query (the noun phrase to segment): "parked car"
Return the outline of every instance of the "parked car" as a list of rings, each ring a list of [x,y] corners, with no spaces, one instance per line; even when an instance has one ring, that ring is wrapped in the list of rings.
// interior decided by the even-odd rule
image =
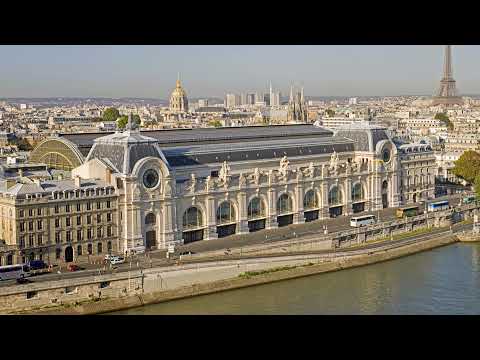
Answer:
[[[113,257],[115,256],[111,254],[106,254],[104,258],[104,260],[108,261]]]
[[[184,251],[186,252],[182,252],[178,255],[191,255],[196,253],[192,251]]]
[[[115,257],[111,257],[110,260],[111,265],[114,265],[124,263],[125,261],[124,257],[116,256]]]
[[[74,264],[69,264],[67,268],[69,270],[67,271],[73,272],[81,270],[81,269],[78,265]]]
[[[29,262],[30,271],[31,270],[36,270],[43,269],[48,267],[46,263],[42,260],[33,260]]]

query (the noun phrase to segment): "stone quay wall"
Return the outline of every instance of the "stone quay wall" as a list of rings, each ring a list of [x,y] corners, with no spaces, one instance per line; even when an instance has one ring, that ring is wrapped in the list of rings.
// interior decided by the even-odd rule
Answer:
[[[74,298],[64,306],[23,309],[16,304],[17,311],[10,311],[19,313],[68,314],[94,314],[114,311],[183,298],[229,290],[334,271],[386,261],[457,242],[457,237],[447,233],[442,233],[423,240],[405,244],[401,246],[386,245],[376,249],[366,249],[342,254],[338,253],[336,257],[319,255],[285,256],[276,258],[221,261],[202,265],[192,264],[166,270],[159,269],[150,269],[143,272],[140,276],[144,281],[135,276],[136,284],[143,286],[131,293],[123,291],[126,287],[125,278],[117,278],[118,284],[114,286],[117,290],[108,296],[97,297],[82,302]],[[267,273],[251,276],[238,276],[248,271],[256,271],[270,269]],[[85,291],[83,299],[88,298],[89,292]],[[91,290],[97,290],[93,282]],[[111,279],[111,286],[116,282]],[[94,282],[98,288],[99,282]]]
[[[122,298],[143,293],[143,276],[139,273],[133,273],[129,276],[124,273],[121,274],[115,274],[84,277],[65,280],[50,281],[5,287],[0,288],[0,314],[6,314],[20,311],[25,312],[36,311],[43,309],[74,306],[83,302],[95,302],[110,298]]]

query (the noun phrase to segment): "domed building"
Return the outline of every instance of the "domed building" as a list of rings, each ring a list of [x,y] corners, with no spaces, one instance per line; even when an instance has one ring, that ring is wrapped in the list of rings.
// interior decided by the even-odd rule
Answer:
[[[413,203],[434,197],[436,165],[432,148],[427,144],[395,145],[384,127],[363,123],[340,127],[335,133],[321,127],[306,124],[225,128],[211,128],[144,131],[134,127],[131,116],[124,132],[64,134],[50,139],[38,148],[38,157],[48,159],[60,154],[66,159],[82,163],[71,170],[72,179],[40,181],[0,186],[0,204],[12,226],[0,225],[0,234],[10,248],[7,252],[0,250],[0,261],[7,263],[44,258],[56,263],[91,256],[100,256],[108,251],[122,254],[142,249],[165,249],[169,246],[242,234],[345,215],[350,215]],[[64,162],[51,162],[63,169]]]
[[[184,89],[182,88],[181,83],[179,78],[178,77],[176,84],[176,86],[171,95],[170,100],[170,111],[178,113],[184,112],[188,112],[188,101],[186,93]]]

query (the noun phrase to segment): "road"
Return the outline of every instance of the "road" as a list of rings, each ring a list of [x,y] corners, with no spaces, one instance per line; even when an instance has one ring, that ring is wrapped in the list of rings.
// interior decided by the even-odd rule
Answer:
[[[39,275],[29,278],[31,282],[39,283],[38,282],[70,279],[83,277],[89,275],[109,274],[113,272],[118,273],[127,272],[131,270],[145,269],[152,267],[172,266],[175,260],[168,260],[164,258],[157,258],[151,257],[150,259],[145,256],[138,256],[137,259],[132,259],[132,262],[121,264],[112,270],[108,269],[105,271],[100,272],[99,269],[92,269],[75,272],[68,272],[60,274],[55,273]],[[364,246],[359,247],[342,249],[335,251],[337,256],[348,255],[348,253],[367,249],[373,249],[381,247],[387,244],[394,244],[398,246],[402,246],[411,243],[423,240],[436,236],[450,233],[450,230],[438,229],[433,229],[429,233],[401,239],[368,244]],[[471,229],[472,224],[457,224],[452,227],[453,233],[457,233],[466,230]],[[332,253],[332,250],[320,250],[318,251],[308,251],[299,253],[295,253],[296,255],[307,254],[323,254]],[[13,280],[1,282],[0,286],[10,286],[17,283]],[[260,255],[248,257],[252,259],[270,257],[265,255]],[[196,261],[190,261],[187,263],[199,263],[208,262],[208,260],[200,260]],[[238,258],[232,256],[227,260],[234,260]],[[278,255],[270,255],[273,257]]]

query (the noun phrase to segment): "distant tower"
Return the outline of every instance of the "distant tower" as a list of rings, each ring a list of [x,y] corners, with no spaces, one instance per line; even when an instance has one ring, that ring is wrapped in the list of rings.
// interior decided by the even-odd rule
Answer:
[[[308,123],[308,116],[307,105],[305,101],[303,87],[299,93],[298,91],[295,97],[294,94],[293,87],[291,87],[287,113],[287,122]]]
[[[270,81],[269,94],[269,105],[271,106],[275,105],[274,96],[272,88],[272,85]]]
[[[188,101],[186,93],[184,89],[182,88],[180,80],[180,75],[178,74],[176,85],[176,87],[173,91],[170,98],[170,111],[180,113],[184,112],[188,112]]]
[[[443,73],[443,77],[440,82],[440,87],[438,91],[436,96],[433,98],[432,105],[462,105],[463,101],[461,97],[457,95],[456,82],[453,78],[452,66],[451,51],[451,45],[447,45],[445,48],[444,69]]]

